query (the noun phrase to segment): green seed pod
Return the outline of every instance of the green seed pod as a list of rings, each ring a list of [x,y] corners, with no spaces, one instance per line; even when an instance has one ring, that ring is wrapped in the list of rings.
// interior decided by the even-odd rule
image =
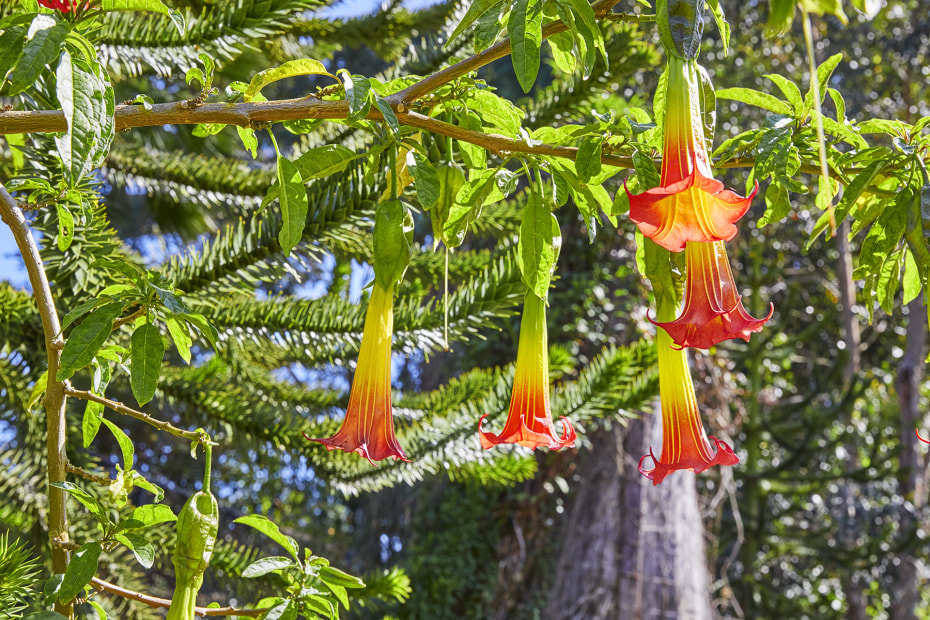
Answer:
[[[218,505],[213,495],[208,492],[198,492],[189,498],[179,514],[177,522],[177,541],[173,558],[175,569],[176,585],[167,620],[193,620],[197,594],[202,584],[204,573],[209,564],[218,533]]]

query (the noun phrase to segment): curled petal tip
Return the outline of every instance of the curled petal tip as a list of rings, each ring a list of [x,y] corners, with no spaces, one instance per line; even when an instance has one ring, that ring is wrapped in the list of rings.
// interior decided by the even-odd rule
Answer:
[[[930,444],[930,439],[924,438],[921,434],[919,430],[920,429],[915,429],[915,432],[919,440],[925,443]]]

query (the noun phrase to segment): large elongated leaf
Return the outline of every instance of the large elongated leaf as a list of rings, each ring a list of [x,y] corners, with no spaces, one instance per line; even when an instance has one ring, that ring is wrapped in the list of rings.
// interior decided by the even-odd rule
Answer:
[[[131,338],[130,385],[133,394],[140,405],[144,405],[154,397],[160,373],[162,362],[166,349],[159,330],[153,325],[149,323],[144,323],[134,330]]]
[[[453,41],[466,29],[470,26],[489,10],[502,2],[504,0],[477,0],[469,4],[469,8],[465,15],[456,27],[450,36],[446,44],[448,46]]]
[[[525,92],[529,92],[535,81],[539,70],[540,62],[540,47],[542,39],[541,29],[542,21],[542,0],[517,0],[508,23],[508,34],[511,40],[511,54],[513,66],[519,83]]]
[[[305,75],[323,75],[336,78],[329,73],[321,62],[310,59],[299,59],[288,61],[277,67],[259,72],[252,79],[244,94],[244,101],[251,101],[265,86],[276,81],[290,77]]]
[[[235,519],[234,523],[247,525],[255,529],[264,534],[283,547],[295,560],[299,561],[298,546],[295,540],[291,537],[286,535],[280,531],[278,525],[262,515],[252,514]]]
[[[283,223],[278,238],[282,250],[286,256],[300,242],[306,222],[308,210],[308,200],[300,171],[296,164],[283,157],[279,156],[277,160],[277,177],[279,189],[278,197],[281,207]]]
[[[70,29],[69,23],[47,14],[40,14],[35,16],[27,31],[25,45],[17,63],[12,72],[10,79],[9,95],[14,95],[19,93],[35,84],[41,71],[49,64],[58,57],[63,43]]]
[[[99,559],[102,549],[100,543],[92,542],[84,545],[73,555],[64,576],[59,592],[58,600],[62,602],[68,602],[75,598],[91,580],[96,573]]]
[[[76,185],[83,177],[101,163],[108,150],[115,130],[113,93],[102,67],[98,65],[91,66],[81,57],[73,57],[65,50],[61,55],[57,72],[56,92],[69,129],[55,139],[66,181],[72,186]]]
[[[71,377],[75,371],[89,364],[106,340],[112,330],[113,322],[122,312],[123,306],[122,302],[114,302],[96,309],[78,324],[67,339],[61,355],[61,365],[57,374],[57,380],[61,381]]]

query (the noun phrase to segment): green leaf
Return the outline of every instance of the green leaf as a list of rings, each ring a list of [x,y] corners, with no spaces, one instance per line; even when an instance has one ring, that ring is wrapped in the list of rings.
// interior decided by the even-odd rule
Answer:
[[[65,133],[56,136],[55,140],[65,179],[71,187],[77,186],[80,180],[101,163],[108,150],[115,131],[113,92],[103,68],[98,65],[91,65],[79,58],[72,58],[67,51],[63,50],[57,70],[56,94],[64,114],[68,129]]]
[[[253,159],[257,158],[258,140],[253,129],[236,126],[237,132],[244,147],[251,155]]]
[[[83,448],[89,448],[99,429],[103,420],[104,409],[104,405],[95,401],[87,401],[82,420],[82,432]]]
[[[0,35],[0,85],[3,82],[7,75],[17,64],[23,53],[25,40],[27,35],[27,28],[23,26],[7,27]]]
[[[282,226],[277,237],[285,256],[289,255],[291,251],[301,240],[306,223],[308,208],[308,201],[304,184],[298,165],[279,155],[277,161],[277,179],[279,187],[278,197],[282,214]]]
[[[85,544],[73,554],[66,570],[59,592],[58,598],[59,602],[66,603],[71,601],[80,593],[96,574],[99,559],[102,549],[100,543],[91,542]]]
[[[271,608],[263,617],[263,620],[295,620],[297,617],[297,610],[294,606],[292,600],[286,600]]]
[[[436,205],[431,209],[430,216],[433,234],[433,247],[437,247],[440,241],[446,242],[447,240],[444,236],[444,231],[451,212],[461,189],[465,183],[465,174],[459,165],[452,163],[444,163],[436,170],[439,183],[439,196]]]
[[[446,47],[448,47],[455,39],[478,19],[492,8],[502,3],[503,0],[477,0],[468,4],[468,10],[447,40]]]
[[[189,364],[191,359],[191,347],[192,341],[186,323],[175,316],[168,316],[166,320],[166,325],[179,354],[184,361]]]
[[[819,100],[823,103],[829,84],[830,78],[843,57],[843,53],[837,53],[826,60],[817,68],[817,72],[819,91]],[[809,89],[804,100],[804,113],[805,115],[813,109],[813,92]]]
[[[149,323],[144,323],[135,329],[131,337],[130,386],[133,394],[140,406],[145,404],[153,398],[156,391],[162,363],[165,352],[165,346],[158,328]]]
[[[567,7],[576,18],[570,25],[571,30],[578,34],[584,42],[584,46],[587,51],[585,61],[585,78],[589,77],[594,64],[594,55],[598,51],[606,66],[608,62],[608,58],[602,32],[592,7],[587,0],[556,0],[560,8],[559,14],[564,18],[565,11],[561,7]]]
[[[463,162],[467,168],[479,170],[487,168],[487,152],[483,147],[476,145],[464,140],[457,140],[458,147],[462,156]],[[473,131],[482,131],[482,120],[474,110],[467,110],[457,116],[457,123],[459,127]]]
[[[106,529],[110,525],[110,520],[107,511],[97,498],[93,497],[81,488],[70,482],[61,482],[59,483],[50,483],[51,486],[63,489],[83,505],[96,517],[102,528]]]
[[[440,184],[437,170],[427,158],[415,151],[407,153],[407,167],[414,179],[414,184],[420,205],[425,210],[429,210],[436,204],[440,196]]]
[[[579,147],[575,163],[575,168],[579,181],[586,184],[593,177],[601,173],[602,137],[596,135],[594,136],[587,136]]]
[[[370,110],[371,106],[371,85],[369,79],[360,75],[352,75],[347,71],[342,68],[339,72],[342,79],[349,108],[348,121],[357,121],[366,117]]]
[[[577,65],[577,59],[575,55],[574,37],[570,31],[564,31],[551,36],[547,39],[552,53],[553,61],[558,68],[565,73],[569,74],[573,74]]]
[[[105,305],[93,311],[77,325],[66,340],[61,356],[61,365],[56,376],[57,381],[62,381],[71,377],[75,371],[89,364],[112,331],[113,322],[123,311],[123,302],[113,302]]]
[[[787,188],[781,184],[773,181],[767,189],[765,194],[766,210],[762,218],[760,218],[758,225],[760,228],[772,223],[781,221],[791,212],[791,205]]]
[[[48,372],[46,369],[36,381],[25,407],[28,412],[35,407],[42,396],[47,390]]]
[[[58,230],[57,245],[60,251],[66,251],[70,246],[74,237],[74,219],[66,205],[57,202],[56,207],[58,218]]]
[[[922,280],[915,258],[911,251],[908,248],[905,252],[903,286],[904,291],[903,304],[907,304],[914,300],[920,293],[922,286]]]
[[[295,560],[299,562],[298,547],[296,542],[293,538],[282,533],[279,529],[277,525],[266,517],[261,515],[253,514],[234,519],[234,523],[247,525],[257,530],[273,540],[283,547]]]
[[[796,84],[784,76],[777,74],[765,74],[764,76],[774,83],[781,91],[788,103],[791,107],[793,115],[800,115],[803,110],[803,98],[800,90]]]
[[[133,465],[134,447],[129,437],[117,426],[112,422],[104,418],[102,421],[109,429],[113,434],[121,450],[124,470],[127,471],[131,470]]]
[[[541,29],[542,25],[542,12],[543,4],[541,0],[516,0],[508,22],[508,33],[511,43],[511,55],[513,67],[517,78],[524,92],[528,93],[536,80],[540,64],[540,47],[542,39]]]
[[[108,620],[109,616],[101,605],[97,602],[93,600],[88,600],[87,604],[94,608],[98,615],[98,620]]]
[[[376,211],[373,241],[373,256],[376,281],[385,291],[389,291],[397,283],[401,281],[409,263],[412,243],[413,221],[405,205],[400,200],[388,200],[379,205]]]
[[[799,0],[802,7],[809,12],[821,15],[828,14],[833,15],[839,19],[844,25],[848,23],[848,19],[843,10],[842,5],[842,0]]]
[[[242,572],[241,577],[246,578],[254,578],[258,577],[287,568],[298,566],[295,560],[281,556],[273,556],[257,560],[246,567]]]
[[[63,43],[70,30],[70,23],[47,14],[37,14],[33,19],[26,33],[25,44],[13,70],[10,75],[10,86],[6,95],[10,96],[18,94],[27,88],[34,87],[43,69],[58,57]]]
[[[346,573],[339,569],[329,566],[325,566],[320,569],[320,577],[325,583],[341,586],[345,588],[361,588],[365,587],[364,582],[359,578]]]
[[[288,61],[277,67],[261,71],[254,76],[244,94],[244,101],[249,102],[267,85],[282,79],[304,75],[324,75],[337,79],[329,73],[321,62],[310,59],[298,59]]]
[[[784,101],[769,94],[751,89],[738,87],[717,90],[716,93],[717,98],[727,100],[734,100],[768,110],[777,114],[788,116],[792,114],[792,108]]]
[[[376,98],[376,105],[381,112],[384,120],[393,134],[398,134],[400,131],[400,124],[393,109],[388,102],[381,98]]]
[[[217,345],[218,334],[217,329],[202,316],[204,315],[193,313],[187,313],[181,316],[191,325],[197,328],[215,350]]]
[[[633,162],[635,171],[642,189],[647,190],[659,186],[661,182],[661,177],[652,159],[640,151],[636,151],[633,155]]]
[[[724,12],[719,0],[708,0],[708,4],[715,19],[716,24],[720,33],[723,46],[724,55],[728,55],[728,50],[730,38],[730,27],[729,23],[726,19]]]
[[[518,260],[525,284],[536,296],[543,300],[547,299],[549,286],[557,257],[561,244],[561,236],[558,223],[548,206],[534,191],[524,208],[518,247]]]
[[[161,504],[147,504],[147,505],[136,507],[130,515],[128,519],[140,525],[133,525],[133,528],[142,527],[147,527],[163,523],[176,521],[177,517],[168,506]],[[124,528],[121,522],[117,529],[130,529]]]
[[[311,149],[302,154],[294,163],[299,170],[302,178],[305,182],[314,179],[325,177],[343,170],[354,160],[363,156],[348,148],[337,144],[332,144]]]
[[[499,2],[498,5],[487,11],[477,20],[473,34],[473,50],[475,54],[482,52],[493,44],[494,44],[502,29],[502,25],[500,21],[501,13],[505,6]],[[450,38],[450,42],[454,39]]]
[[[769,13],[765,31],[766,36],[773,37],[777,37],[785,34],[790,28],[794,18],[796,8],[797,0],[769,0]]]
[[[151,568],[154,563],[155,555],[155,549],[153,545],[140,535],[130,532],[116,533],[113,538],[128,547],[131,551],[140,565],[147,569]]]

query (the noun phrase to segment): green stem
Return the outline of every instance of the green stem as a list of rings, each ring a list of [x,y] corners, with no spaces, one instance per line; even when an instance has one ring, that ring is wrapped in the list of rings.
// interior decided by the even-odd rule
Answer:
[[[814,109],[818,140],[820,167],[820,172],[832,195],[831,179],[827,157],[825,134],[823,124],[820,96],[820,88],[813,42],[813,36],[809,13],[802,7],[802,21],[810,72],[810,85]],[[832,198],[831,195],[828,207],[831,237],[836,234],[836,223]]]
[[[202,488],[203,491],[209,493],[211,484],[212,462],[212,446],[208,443],[204,443],[203,446],[205,453],[205,469]]]

